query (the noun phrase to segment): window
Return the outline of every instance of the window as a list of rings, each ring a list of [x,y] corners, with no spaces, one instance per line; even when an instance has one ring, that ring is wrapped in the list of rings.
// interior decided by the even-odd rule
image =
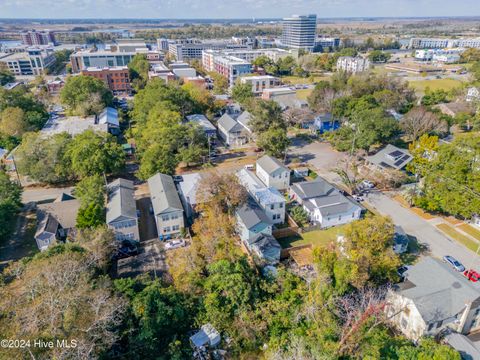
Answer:
[[[283,208],[284,206],[283,202],[282,204],[281,202],[279,205],[279,208]]]
[[[275,209],[274,208],[274,204],[271,204],[270,207],[271,210]]]
[[[161,221],[168,221],[169,219],[169,215],[162,215],[161,219],[163,220]]]
[[[434,323],[430,323],[428,326],[427,331],[431,331],[433,329],[434,325]]]
[[[170,227],[168,226],[166,227],[164,227],[163,230],[164,233],[169,232],[170,232]]]
[[[179,215],[177,214],[172,214],[170,218],[172,220],[178,219]]]
[[[438,328],[442,326],[443,322],[444,321],[440,321],[438,322],[437,323],[436,328]]]
[[[179,225],[175,225],[173,226],[172,227],[172,231],[179,231],[180,230],[180,226]]]
[[[405,328],[406,330],[408,323],[406,319],[402,317],[401,322],[401,326],[404,330]]]

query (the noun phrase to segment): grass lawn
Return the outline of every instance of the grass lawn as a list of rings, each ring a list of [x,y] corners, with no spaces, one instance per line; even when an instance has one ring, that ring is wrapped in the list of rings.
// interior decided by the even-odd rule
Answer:
[[[462,85],[461,81],[453,79],[436,79],[432,80],[421,80],[409,81],[409,83],[415,90],[423,93],[428,86],[432,90],[437,90],[442,89],[447,91]]]
[[[326,80],[330,77],[326,76],[313,76],[313,80],[312,77],[307,77],[289,76],[285,76],[280,79],[285,83],[289,83],[294,85],[299,84],[312,84],[318,82],[322,80]]]
[[[282,247],[285,248],[303,245],[312,244],[314,247],[319,246],[324,246],[337,239],[337,235],[342,234],[344,226],[336,226],[328,229],[322,230],[318,230],[304,233],[299,236],[295,237],[289,237],[283,238],[278,240]]]
[[[458,228],[473,237],[479,241],[480,241],[480,230],[477,229],[472,226],[467,224],[463,224],[463,225],[458,226]]]
[[[474,241],[462,234],[457,231],[452,227],[446,224],[438,224],[440,225],[436,225],[438,229],[468,248],[473,251],[476,252],[480,244],[479,242]]]
[[[308,96],[312,93],[313,89],[299,89],[301,90],[297,90],[296,94],[299,99],[303,100],[307,100]]]

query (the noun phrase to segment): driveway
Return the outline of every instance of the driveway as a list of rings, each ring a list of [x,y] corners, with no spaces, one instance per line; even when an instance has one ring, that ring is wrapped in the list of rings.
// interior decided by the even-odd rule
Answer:
[[[427,245],[428,249],[433,256],[440,258],[446,255],[450,255],[456,258],[460,261],[468,268],[480,268],[480,257],[477,256],[467,248],[452,240],[436,229],[434,225],[428,221],[423,219],[401,205],[390,197],[378,191],[370,192],[365,201],[384,215],[390,216],[395,224],[401,227],[409,235],[416,237],[419,243]]]

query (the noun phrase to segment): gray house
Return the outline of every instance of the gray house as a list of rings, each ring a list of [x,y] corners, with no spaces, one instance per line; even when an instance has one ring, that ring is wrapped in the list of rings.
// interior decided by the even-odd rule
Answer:
[[[417,340],[423,336],[434,336],[446,328],[462,334],[466,334],[480,329],[480,289],[477,284],[470,281],[461,273],[454,270],[448,265],[440,260],[430,257],[426,257],[416,264],[410,267],[404,275],[405,281],[396,285],[389,293],[387,297],[388,304],[387,313],[391,318],[392,322],[404,335],[413,340]]]
[[[80,206],[80,202],[72,196],[64,193],[62,193],[54,202],[45,204],[38,205],[37,210],[37,217],[38,223],[35,235],[35,239],[38,247],[41,251],[45,250],[53,243],[57,240],[64,241],[76,225],[76,219]]]
[[[248,241],[248,246],[250,250],[253,254],[256,259],[263,265],[273,265],[278,264],[280,260],[281,250],[281,246],[275,238],[271,235],[261,233],[258,234]]]
[[[241,146],[247,143],[249,139],[249,134],[246,128],[227,113],[226,113],[217,121],[219,136],[225,143],[231,147]]]
[[[252,116],[248,111],[245,111],[237,118],[237,122],[241,124],[248,132],[251,137],[253,137],[253,131],[251,130],[250,123]]]
[[[366,160],[371,164],[375,166],[380,169],[392,169],[401,170],[409,163],[414,159],[408,150],[399,148],[393,145],[388,144],[387,146],[382,149],[372,156],[368,156]]]
[[[98,124],[107,125],[108,132],[109,132],[113,135],[118,135],[120,132],[120,126],[119,121],[118,110],[114,108],[110,107],[106,107],[100,114],[98,117]]]
[[[268,155],[265,155],[256,161],[256,174],[264,184],[268,187],[273,187],[279,190],[287,189],[290,183],[290,169],[283,165],[280,161],[273,157]]]
[[[138,221],[136,209],[136,202],[134,198],[134,185],[132,181],[119,178],[109,184],[107,188],[108,194],[106,216],[106,222],[108,227],[114,231],[116,239],[120,241],[127,240],[140,241],[139,236]]]
[[[184,212],[183,207],[172,177],[165,174],[158,173],[147,180],[150,191],[151,198],[158,234],[160,239],[167,239],[171,237],[179,236],[182,230],[185,226],[184,217]]]

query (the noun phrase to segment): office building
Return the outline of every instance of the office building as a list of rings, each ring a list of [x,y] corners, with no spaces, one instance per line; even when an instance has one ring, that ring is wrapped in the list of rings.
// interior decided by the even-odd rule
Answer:
[[[131,38],[132,39],[126,38],[128,39],[117,39],[116,42],[118,51],[123,53],[126,52],[147,53],[148,53],[149,50],[144,40],[143,39]]]
[[[50,31],[38,32],[34,30],[23,32],[21,34],[22,41],[22,44],[30,46],[39,45],[47,45],[51,44],[55,45],[56,43],[55,37],[53,32]]]
[[[129,76],[129,70],[127,66],[123,66],[119,67],[103,67],[105,68],[91,67],[87,68],[81,71],[81,75],[90,76],[96,78],[103,81],[107,87],[111,90],[114,95],[123,94],[130,94],[132,89],[131,88]]]
[[[237,78],[242,75],[246,74],[250,74],[252,71],[252,66],[249,61],[244,60],[235,56],[225,55],[224,56],[222,52],[206,51],[203,57],[204,69],[207,71],[213,71],[225,76],[228,80],[230,86],[234,85]]]
[[[75,53],[70,56],[70,60],[72,68],[72,73],[78,73],[87,68],[92,67],[102,68],[109,67],[127,66],[130,61],[132,60],[136,53],[134,52],[121,52],[117,51],[115,52],[106,50],[102,51],[90,50],[80,51]]]
[[[317,38],[315,42],[314,51],[317,52],[322,52],[331,51],[336,48],[338,48],[341,44],[341,39],[339,38],[329,38],[323,37],[321,38]]]
[[[460,54],[465,50],[457,48],[455,49],[423,49],[415,51],[415,60],[424,62],[428,62],[433,61],[433,62],[452,63],[458,62],[460,59]]]
[[[165,38],[161,38],[157,39],[157,49],[163,51],[168,51],[169,47],[169,40]]]
[[[280,79],[276,77],[268,75],[263,76],[247,76],[239,78],[242,84],[251,84],[252,88],[252,92],[256,95],[261,95],[265,89],[273,88],[280,85],[281,83]]]
[[[366,71],[370,68],[370,63],[368,59],[360,57],[353,57],[346,56],[340,57],[337,61],[337,71],[343,71],[354,74]]]
[[[14,75],[40,75],[44,74],[46,69],[53,65],[55,61],[54,52],[52,48],[37,48],[33,47],[24,52],[6,53],[0,53],[0,68],[6,68]]]
[[[188,59],[202,59],[202,52],[206,50],[240,49],[246,50],[252,48],[252,46],[247,44],[237,43],[230,41],[215,41],[201,42],[197,40],[190,39],[188,40],[170,41],[168,50],[170,55],[174,57],[178,61],[182,61]]]
[[[432,49],[455,48],[480,48],[480,38],[454,39],[448,39],[426,38],[411,38],[409,44],[409,48],[414,49]]]
[[[317,20],[316,15],[308,15],[304,16],[294,15],[291,17],[283,19],[283,31],[281,41],[282,45],[289,48],[302,49],[312,51],[315,45],[316,31],[316,24]]]

